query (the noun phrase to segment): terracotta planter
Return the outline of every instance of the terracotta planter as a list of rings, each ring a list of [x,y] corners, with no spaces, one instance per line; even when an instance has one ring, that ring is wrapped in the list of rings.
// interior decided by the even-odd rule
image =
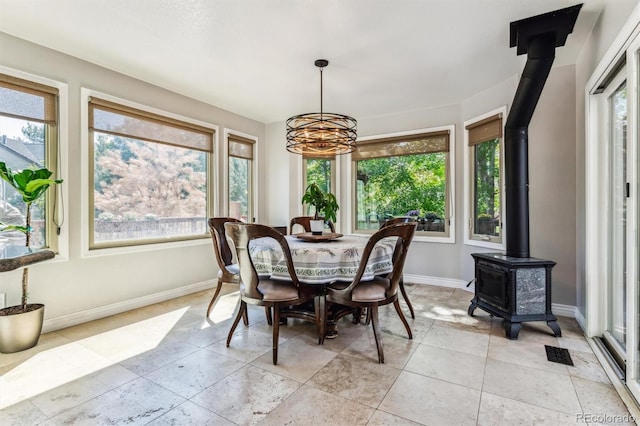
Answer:
[[[0,353],[12,353],[22,351],[34,347],[38,342],[42,328],[44,316],[44,305],[40,304],[28,304],[28,312],[6,315],[0,315]],[[0,309],[0,312],[14,308],[12,307]]]

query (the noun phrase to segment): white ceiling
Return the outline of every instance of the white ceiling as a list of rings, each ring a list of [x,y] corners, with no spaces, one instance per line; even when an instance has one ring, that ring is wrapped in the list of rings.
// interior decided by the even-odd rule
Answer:
[[[370,117],[456,103],[521,72],[525,59],[509,46],[509,22],[577,4],[580,0],[0,0],[0,31],[16,36],[266,123],[282,121],[295,114],[320,111],[320,76],[313,60],[323,57],[331,62],[324,72],[324,111],[361,117]],[[555,65],[574,64],[606,0],[583,0],[584,4],[573,32],[564,47],[557,49]]]

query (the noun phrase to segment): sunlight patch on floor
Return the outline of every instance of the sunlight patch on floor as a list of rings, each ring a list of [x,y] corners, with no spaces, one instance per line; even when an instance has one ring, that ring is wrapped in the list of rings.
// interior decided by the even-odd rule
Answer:
[[[188,306],[170,312],[70,343],[41,352],[24,361],[0,377],[0,409],[2,409],[93,373],[127,359],[141,354],[157,347],[169,333],[188,310]]]
[[[216,302],[210,315],[209,316],[210,321],[214,324],[220,323],[232,318],[236,309],[239,297],[239,291],[236,291],[220,296]],[[210,325],[206,322],[205,322],[202,328],[205,328]]]

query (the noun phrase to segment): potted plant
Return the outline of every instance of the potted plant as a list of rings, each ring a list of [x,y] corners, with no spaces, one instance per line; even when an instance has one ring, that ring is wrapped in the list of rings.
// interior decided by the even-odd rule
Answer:
[[[27,304],[28,288],[28,267],[24,267],[22,275],[22,293],[20,305],[0,309],[0,353],[10,353],[28,349],[36,345],[41,332],[44,315],[44,304]],[[30,248],[31,232],[31,210],[32,204],[44,196],[50,185],[62,183],[62,180],[50,179],[52,172],[45,168],[37,169],[26,169],[21,171],[13,172],[4,162],[0,162],[0,177],[16,190],[26,204],[25,225],[4,224],[0,223],[0,231],[19,231],[25,234],[25,247]]]
[[[329,192],[325,193],[315,182],[308,185],[302,198],[302,204],[313,205],[315,210],[314,218],[311,222],[311,229],[313,234],[317,235],[321,234],[324,227],[324,221],[318,218],[322,216],[325,221],[336,221],[336,214],[339,207],[335,195]]]

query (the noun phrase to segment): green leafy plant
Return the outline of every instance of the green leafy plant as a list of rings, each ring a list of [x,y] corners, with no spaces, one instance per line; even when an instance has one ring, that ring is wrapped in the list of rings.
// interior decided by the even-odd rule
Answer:
[[[321,216],[323,216],[325,220],[335,222],[336,220],[336,214],[339,208],[335,195],[329,192],[325,193],[315,182],[308,185],[302,198],[302,204],[306,204],[314,206],[315,211],[314,218],[316,221]]]
[[[25,225],[6,224],[0,223],[0,231],[19,231],[25,234],[25,246],[30,247],[31,227],[31,208],[33,203],[45,195],[48,188],[52,185],[62,183],[63,180],[51,179],[52,172],[46,168],[36,169],[29,169],[13,172],[4,162],[0,162],[0,177],[16,190],[26,204]],[[28,281],[28,268],[24,268],[22,279],[22,292],[21,303],[22,311],[26,311],[27,307]]]

